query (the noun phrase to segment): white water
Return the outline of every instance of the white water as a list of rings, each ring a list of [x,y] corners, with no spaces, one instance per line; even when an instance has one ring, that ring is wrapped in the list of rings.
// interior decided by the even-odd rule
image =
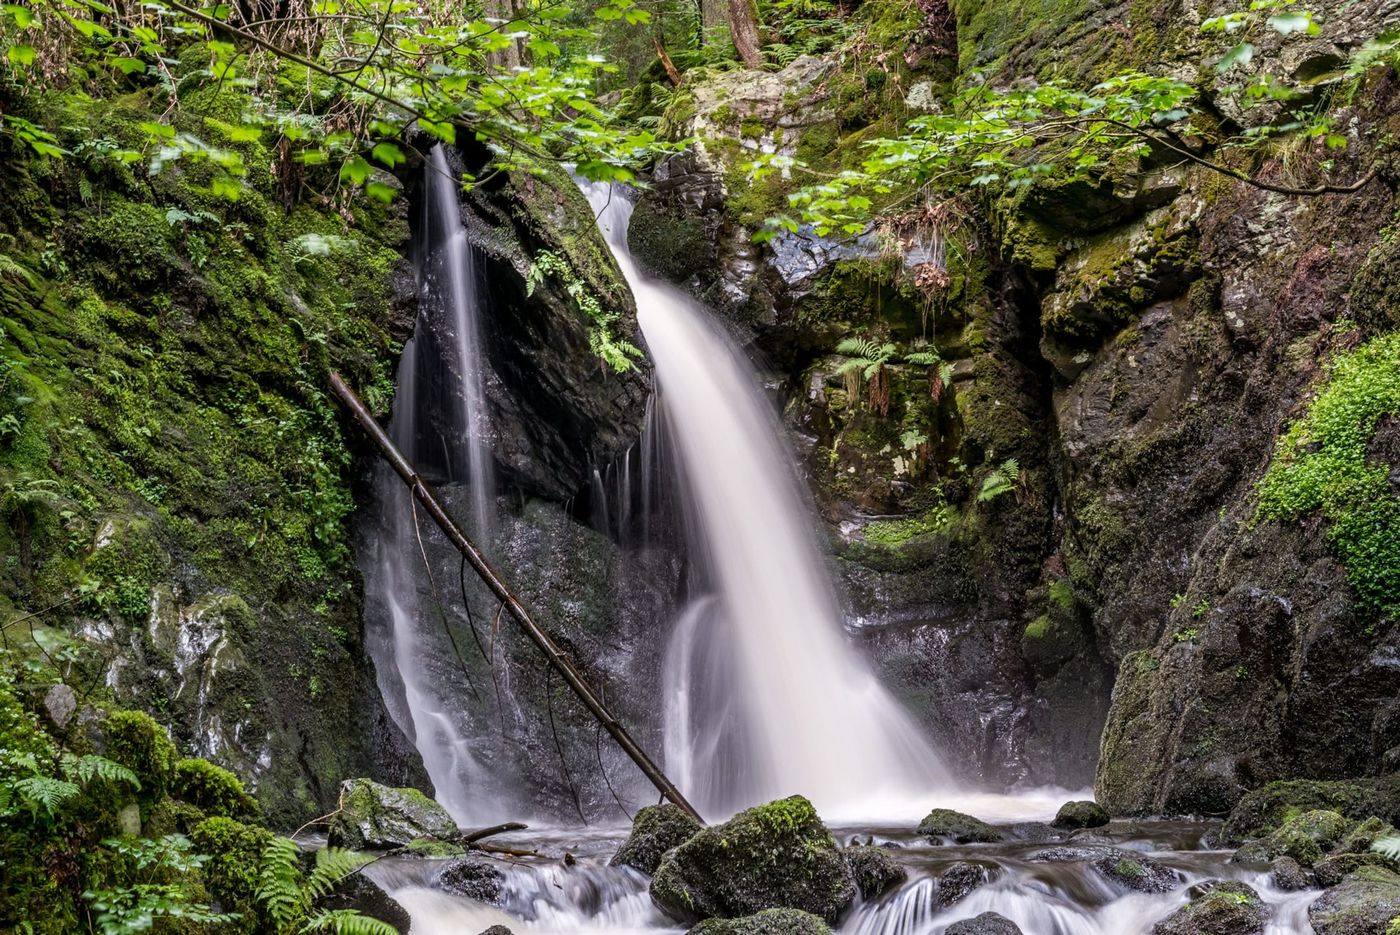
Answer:
[[[950,774],[910,718],[849,644],[806,500],[792,472],[782,429],[748,360],[701,308],[678,290],[640,274],[625,244],[632,204],[604,184],[584,187],[598,215],[599,225],[635,296],[639,320],[653,362],[717,594],[712,608],[691,608],[691,619],[678,629],[666,676],[668,737],[687,737],[688,752],[668,751],[668,767],[682,789],[708,817],[721,817],[751,805],[800,792],[812,800],[823,817],[843,819],[894,815],[917,816],[928,809],[930,796],[951,789]]]
[[[415,333],[401,357],[390,427],[394,442],[414,464],[440,465],[449,482],[466,483],[471,502],[472,530],[481,542],[489,538],[492,477],[486,418],[478,306],[472,257],[457,202],[458,185],[439,146],[428,158],[420,267],[422,308]],[[405,487],[389,469],[381,466],[377,484],[384,525],[377,541],[377,569],[366,578],[383,604],[391,632],[370,642],[381,692],[396,723],[417,748],[438,800],[461,825],[493,821],[487,772],[473,755],[459,703],[465,687],[445,660],[452,658],[433,599],[422,593],[424,573],[420,536],[431,535],[431,521],[415,507]]]

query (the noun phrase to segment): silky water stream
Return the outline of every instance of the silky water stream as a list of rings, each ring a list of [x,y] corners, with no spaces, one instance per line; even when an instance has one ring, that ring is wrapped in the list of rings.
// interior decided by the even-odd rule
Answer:
[[[1044,826],[1061,802],[1087,794],[1045,789],[1000,796],[958,788],[943,760],[849,642],[808,504],[774,412],[749,361],[705,310],[678,290],[641,274],[626,247],[631,204],[623,191],[584,184],[604,235],[637,299],[639,320],[660,384],[654,405],[665,413],[691,539],[688,545],[706,583],[673,621],[662,681],[665,768],[708,818],[719,821],[747,806],[798,792],[811,798],[841,844],[882,844],[907,871],[907,882],[878,898],[854,905],[838,929],[845,935],[940,935],[952,922],[992,910],[1016,922],[1026,935],[1137,935],[1187,902],[1190,887],[1213,879],[1238,879],[1256,888],[1272,910],[1268,935],[1308,935],[1306,908],[1316,893],[1278,891],[1264,870],[1229,864],[1230,853],[1207,848],[1208,824],[1140,821],[1070,835]],[[439,880],[450,861],[389,858],[365,871],[411,913],[413,935],[475,935],[495,924],[522,933],[596,932],[623,935],[685,931],[653,906],[644,874],[607,864],[628,828],[534,829],[492,841],[545,856],[493,859],[504,876],[496,904],[490,906],[452,893]],[[408,699],[400,707],[443,801],[461,822],[515,818],[480,814],[465,792],[477,770],[448,713],[442,687],[421,678],[410,658],[424,649],[406,611],[400,611],[393,652]],[[934,806],[962,810],[1005,828],[1002,844],[934,844],[914,832],[921,817]],[[1107,846],[1142,853],[1178,875],[1166,892],[1138,893],[1092,867]],[[959,861],[983,867],[987,881],[956,901],[941,876]],[[406,354],[394,422],[412,425],[412,352]],[[435,278],[454,307],[464,280],[443,267]],[[457,424],[469,448],[481,437],[467,403]],[[388,543],[390,554],[401,554],[407,542]],[[469,380],[479,364],[461,366]],[[479,474],[468,481],[487,489]]]

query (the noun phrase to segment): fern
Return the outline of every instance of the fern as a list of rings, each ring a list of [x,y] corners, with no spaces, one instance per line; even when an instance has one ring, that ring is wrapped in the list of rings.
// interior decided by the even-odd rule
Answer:
[[[298,848],[291,839],[278,837],[272,840],[263,852],[256,895],[271,919],[280,927],[290,924],[305,908],[305,901],[300,884],[301,875],[298,863]]]
[[[299,931],[303,933],[320,932],[328,932],[337,935],[398,935],[398,930],[386,923],[370,917],[364,916],[353,910],[321,910],[315,913]]]
[[[1020,470],[1018,461],[1014,458],[1009,458],[991,471],[984,480],[977,498],[978,502],[988,502],[1014,489],[1020,477]]]
[[[25,267],[6,254],[0,254],[0,278],[23,280],[32,288],[38,288],[38,278]]]
[[[941,358],[935,350],[921,351],[915,352],[905,355],[904,359],[907,363],[923,366],[933,366],[941,363]]]
[[[317,852],[316,865],[303,887],[303,892],[310,903],[333,891],[338,884],[374,859],[367,854],[336,848],[326,847]]]
[[[69,754],[64,757],[63,768],[66,777],[70,779],[76,778],[79,783],[85,786],[95,779],[101,779],[116,783],[126,783],[136,792],[142,788],[138,778],[133,771],[105,757],[94,755],[86,755],[79,757]]]
[[[1380,854],[1392,860],[1400,860],[1400,836],[1392,836],[1379,839],[1374,842],[1371,847],[1372,851]]]
[[[12,788],[36,815],[41,807],[49,816],[53,816],[64,803],[78,795],[81,790],[77,784],[63,780],[42,776],[32,776],[13,782]]]
[[[837,345],[836,352],[851,357],[837,368],[837,374],[843,375],[859,371],[865,380],[871,380],[894,354],[896,345],[890,343],[878,344],[866,338],[847,338]]]

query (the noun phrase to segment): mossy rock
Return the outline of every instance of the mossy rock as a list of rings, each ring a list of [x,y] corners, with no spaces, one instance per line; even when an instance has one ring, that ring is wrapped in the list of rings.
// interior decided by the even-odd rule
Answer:
[[[832,931],[823,919],[810,913],[792,909],[768,909],[750,916],[734,919],[712,919],[704,921],[690,929],[688,935],[829,935]]]
[[[673,803],[664,803],[659,805],[643,807],[635,816],[631,833],[610,860],[611,865],[628,866],[648,875],[653,874],[666,852],[680,845],[702,829],[702,825]]]
[[[196,852],[210,856],[202,868],[208,889],[223,911],[241,914],[238,931],[254,931],[259,914],[260,901],[257,896],[262,855],[274,836],[267,829],[224,817],[211,817],[198,824],[191,830],[190,837]]]
[[[176,762],[170,789],[175,797],[198,807],[209,815],[233,818],[258,814],[258,805],[254,798],[247,793],[241,781],[232,772],[202,759],[188,758]]]
[[[109,715],[103,725],[107,757],[133,771],[141,784],[141,796],[148,800],[159,800],[166,795],[173,777],[178,756],[178,751],[164,728],[149,715],[139,711],[120,710]]]
[[[1221,842],[1237,845],[1247,840],[1262,838],[1285,823],[1290,818],[1309,810],[1322,809],[1334,811],[1350,819],[1361,821],[1374,816],[1393,824],[1400,820],[1400,774],[1385,777],[1334,781],[1300,780],[1273,782],[1247,793],[1232,809],[1221,831]]]
[[[904,882],[907,878],[907,870],[890,855],[889,849],[873,846],[847,847],[843,853],[855,879],[862,899],[867,901],[875,899],[890,889]]]
[[[1205,889],[1202,893],[1193,895],[1192,901],[1152,927],[1152,935],[1263,935],[1272,912],[1253,888],[1241,881],[1213,881],[1192,890]]]
[[[1317,935],[1382,935],[1388,931],[1390,920],[1400,914],[1400,876],[1379,868],[1367,868],[1353,874],[1339,885],[1327,890],[1308,907],[1308,919]]]
[[[426,859],[443,859],[463,856],[466,852],[465,848],[453,843],[432,838],[420,838],[409,842],[405,849],[409,855]]]
[[[418,839],[427,838],[450,840],[456,837],[459,830],[455,822],[443,807],[418,790],[385,786],[367,779],[354,779],[343,782],[341,789],[340,809],[332,819],[329,829],[329,841],[332,845],[357,849],[384,849],[406,846]]]
[[[1356,823],[1334,811],[1326,810],[1313,810],[1292,817],[1282,826],[1263,839],[1246,845],[1239,852],[1241,861],[1267,861],[1279,856],[1291,857],[1305,867],[1312,867],[1353,829]]]
[[[1095,828],[1107,825],[1110,821],[1110,817],[1106,810],[1095,802],[1086,800],[1068,802],[1061,806],[1052,824],[1053,827],[1067,829]]]
[[[919,824],[917,832],[934,842],[949,841],[960,844],[977,843],[993,843],[1003,840],[1003,834],[992,826],[974,817],[949,809],[934,808]]]
[[[990,882],[1002,872],[999,866],[982,864],[966,861],[960,861],[951,865],[939,876],[936,903],[939,908],[945,908],[959,902],[976,889]]]
[[[1374,852],[1342,853],[1322,858],[1313,869],[1318,886],[1328,887],[1337,885],[1349,876],[1365,868],[1378,868],[1386,871],[1400,873],[1400,863],[1382,854]]]
[[[151,808],[143,826],[143,832],[147,837],[159,838],[169,834],[190,834],[194,828],[208,817],[202,810],[191,803],[167,799],[158,803]]]
[[[834,924],[857,897],[856,880],[835,841],[807,798],[796,796],[748,809],[723,824],[704,829],[664,856],[651,881],[651,896],[662,909],[679,920],[697,921],[716,917],[733,919],[776,908],[800,909]]]
[[[1124,888],[1147,893],[1167,893],[1181,884],[1181,877],[1179,873],[1133,850],[1103,845],[1069,845],[1050,848],[1030,854],[1027,858],[1033,862],[1085,862],[1106,878]]]

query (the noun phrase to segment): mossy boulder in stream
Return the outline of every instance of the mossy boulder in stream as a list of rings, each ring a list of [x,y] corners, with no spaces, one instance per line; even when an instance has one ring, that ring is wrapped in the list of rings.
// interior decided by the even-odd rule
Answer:
[[[609,861],[611,865],[628,866],[647,874],[653,874],[666,852],[682,844],[704,827],[672,802],[641,808],[634,819],[632,832]]]
[[[1273,782],[1247,793],[1231,811],[1220,833],[1221,842],[1237,845],[1251,839],[1262,838],[1283,825],[1289,819],[1308,811],[1322,809],[1333,811],[1356,821],[1377,817],[1393,824],[1400,819],[1400,774],[1385,777],[1332,781],[1300,780]]]
[[[946,935],[1023,935],[1022,929],[1011,920],[995,912],[985,912],[977,916],[953,923],[945,931]]]
[[[1100,827],[1109,823],[1110,815],[1094,801],[1070,801],[1061,806],[1052,824],[1055,828],[1075,829]]]
[[[384,849],[403,846],[422,838],[448,839],[457,836],[457,824],[442,807],[419,790],[385,786],[367,779],[352,779],[342,783],[340,811],[332,818],[329,830],[329,840],[332,845],[360,849]]]
[[[1308,919],[1317,935],[1381,935],[1389,931],[1390,920],[1400,914],[1400,875],[1378,868],[1367,868],[1353,874],[1341,884],[1328,890],[1308,907]]]
[[[831,930],[824,920],[810,913],[793,909],[768,909],[750,916],[737,919],[713,919],[702,922],[690,929],[688,935],[830,935]]]
[[[974,817],[948,809],[934,808],[919,825],[917,831],[934,842],[949,841],[960,844],[975,843],[993,843],[1002,840],[1003,834],[992,826]]]
[[[1190,903],[1156,924],[1152,930],[1152,935],[1262,935],[1271,915],[1269,908],[1253,888],[1239,881],[1213,881],[1193,889],[1193,897]]]
[[[1292,817],[1280,827],[1264,838],[1244,845],[1236,853],[1235,861],[1263,863],[1280,856],[1291,857],[1304,867],[1313,867],[1352,830],[1356,823],[1334,811],[1326,810],[1312,810]]]
[[[704,829],[664,856],[651,881],[651,897],[664,911],[678,919],[738,918],[774,908],[800,909],[834,923],[857,897],[857,883],[839,847],[807,798],[796,796],[746,810],[724,824]]]

